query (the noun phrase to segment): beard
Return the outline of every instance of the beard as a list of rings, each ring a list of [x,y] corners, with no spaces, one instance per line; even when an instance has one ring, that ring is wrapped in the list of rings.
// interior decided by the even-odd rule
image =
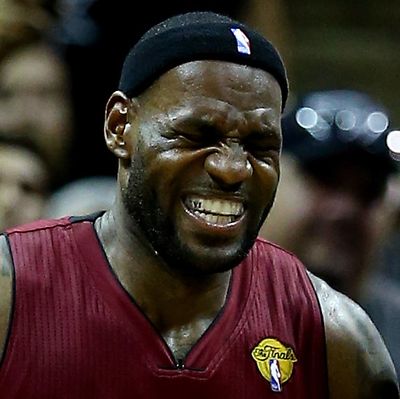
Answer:
[[[179,234],[171,217],[172,212],[167,212],[161,207],[160,202],[156,193],[145,180],[144,173],[146,166],[141,158],[137,156],[131,162],[127,185],[122,191],[122,201],[129,216],[140,231],[141,236],[150,244],[152,248],[163,260],[170,270],[179,272],[179,274],[189,276],[204,276],[216,273],[220,273],[230,270],[236,266],[247,256],[257,237],[259,229],[272,206],[273,201],[264,209],[262,220],[252,231],[248,231],[244,238],[233,253],[225,253],[216,247],[212,236],[210,237],[209,244],[201,253],[192,250],[183,237]]]

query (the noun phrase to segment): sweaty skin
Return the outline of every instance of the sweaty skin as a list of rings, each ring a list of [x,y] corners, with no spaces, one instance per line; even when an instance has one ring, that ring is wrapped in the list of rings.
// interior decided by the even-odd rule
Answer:
[[[279,156],[281,145],[280,117],[281,101],[279,84],[268,74],[260,70],[222,62],[203,62],[190,62],[174,69],[164,75],[138,99],[131,101],[118,91],[112,96],[107,107],[106,138],[108,146],[120,159],[118,176],[120,187],[114,207],[99,220],[96,227],[110,262],[125,288],[130,292],[170,345],[177,359],[182,359],[214,319],[224,303],[230,280],[230,269],[241,261],[251,246],[274,198],[279,176]]]
[[[137,99],[129,99],[121,92],[114,93],[107,104],[105,131],[107,145],[119,159],[118,190],[114,207],[95,222],[95,227],[108,259],[121,283],[161,333],[177,359],[182,359],[214,319],[224,303],[230,279],[230,269],[242,259],[264,220],[273,201],[279,178],[279,158],[281,142],[280,121],[281,96],[278,84],[269,73],[254,68],[219,61],[198,61],[179,66],[166,73]],[[333,399],[399,398],[394,368],[380,335],[361,308],[310,274],[321,305],[326,333],[330,392]],[[5,273],[0,275],[1,299],[0,338],[5,338],[11,301],[11,261],[4,243],[1,247]]]

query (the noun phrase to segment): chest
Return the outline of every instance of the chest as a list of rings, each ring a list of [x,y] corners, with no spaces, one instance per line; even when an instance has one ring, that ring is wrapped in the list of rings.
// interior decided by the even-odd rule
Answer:
[[[280,398],[319,399],[325,397],[326,366],[323,327],[315,299],[306,286],[286,284],[286,291],[279,275],[268,273],[268,278],[256,269],[260,261],[235,270],[226,304],[212,322],[199,336],[178,342],[185,350],[181,361],[177,363],[168,343],[111,274],[100,252],[87,250],[66,255],[64,250],[59,258],[47,260],[45,264],[55,264],[58,268],[40,273],[40,278],[32,279],[23,265],[29,263],[15,257],[16,275],[14,315],[5,357],[0,372],[0,392],[9,399],[70,398],[122,399],[134,397],[159,398],[161,394],[168,397],[201,399],[226,396],[231,399],[256,398]],[[302,295],[287,295],[287,288]]]

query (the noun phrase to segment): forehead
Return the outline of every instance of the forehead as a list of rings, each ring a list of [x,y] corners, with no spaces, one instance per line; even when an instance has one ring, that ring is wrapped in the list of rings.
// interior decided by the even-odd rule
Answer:
[[[260,109],[267,109],[279,116],[282,100],[280,87],[275,78],[264,70],[234,63],[222,61],[210,61],[196,61],[185,63],[170,70],[160,77],[145,93],[145,97],[163,108],[184,105],[198,106],[204,108],[208,106],[217,111],[222,111],[224,104],[227,108],[233,108],[239,111],[252,111]]]

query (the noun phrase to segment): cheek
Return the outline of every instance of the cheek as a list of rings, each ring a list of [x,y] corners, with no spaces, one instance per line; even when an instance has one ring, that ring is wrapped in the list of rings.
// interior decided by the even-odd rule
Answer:
[[[185,157],[178,150],[167,150],[163,151],[151,151],[146,158],[143,170],[144,176],[144,182],[147,186],[146,188],[151,190],[156,196],[158,202],[163,209],[172,210],[176,205],[180,196],[180,191],[182,186],[185,182],[193,169],[193,164],[191,166],[189,157]]]
[[[252,195],[256,195],[256,198],[260,198],[265,204],[266,207],[275,196],[279,180],[279,165],[275,164],[267,165],[268,164],[253,163],[252,162],[253,170],[253,174],[251,178],[251,186],[253,191]]]
[[[162,187],[166,187],[171,190],[179,184],[184,184],[194,178],[204,173],[204,162],[207,149],[193,150],[179,148],[158,149],[150,150],[146,159],[146,166],[148,175]]]

